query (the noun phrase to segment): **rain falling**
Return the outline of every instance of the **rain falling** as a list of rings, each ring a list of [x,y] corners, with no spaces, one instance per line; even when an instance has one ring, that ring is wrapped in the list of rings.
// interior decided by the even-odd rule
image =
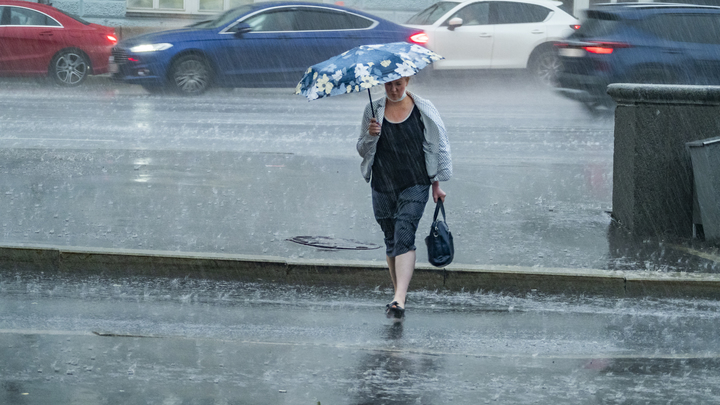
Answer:
[[[118,13],[105,8],[111,1],[65,1],[52,4],[0,0],[0,319],[0,403],[17,404],[236,404],[715,403],[718,397],[720,347],[715,338],[720,256],[714,236],[714,165],[700,172],[701,162],[712,162],[718,91],[716,38],[720,32],[720,7],[547,2],[543,0],[408,2],[382,6],[366,0],[288,4],[234,0],[126,0]],[[433,185],[414,239],[417,258],[401,318],[389,316],[398,280],[388,275],[387,239],[378,223],[372,187],[363,177],[357,139],[387,134],[363,125],[367,102],[400,103],[408,95],[418,107],[425,135],[436,122],[420,99],[431,102],[447,131],[453,178],[440,182],[455,250],[451,266],[431,267],[424,241],[434,217]],[[17,46],[20,28],[41,36],[85,39],[21,63],[7,58],[40,46]],[[672,46],[677,63],[665,65],[644,50],[651,37]],[[362,55],[389,42],[406,48],[372,63]],[[410,76],[404,96],[393,101],[382,84]],[[352,49],[361,49],[353,67],[341,67],[342,57]],[[422,159],[437,152],[426,135]],[[490,44],[469,45],[479,38],[494,38]],[[521,32],[545,38],[531,43]],[[619,72],[634,62],[643,69]]]

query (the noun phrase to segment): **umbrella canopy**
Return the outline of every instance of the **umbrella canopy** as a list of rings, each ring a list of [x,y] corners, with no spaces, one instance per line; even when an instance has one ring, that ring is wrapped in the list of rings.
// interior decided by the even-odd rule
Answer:
[[[364,45],[354,48],[320,63],[311,66],[297,85],[295,94],[300,94],[312,100],[324,97],[363,91],[375,86],[396,80],[402,77],[415,75],[418,71],[434,61],[445,58],[423,47],[405,42],[396,42],[387,44],[369,45]]]

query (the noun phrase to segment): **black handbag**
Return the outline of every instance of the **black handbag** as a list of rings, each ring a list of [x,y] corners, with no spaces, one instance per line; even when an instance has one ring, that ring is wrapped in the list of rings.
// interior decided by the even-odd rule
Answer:
[[[430,234],[424,239],[427,246],[429,263],[437,267],[442,267],[446,266],[452,262],[454,255],[454,247],[452,235],[446,222],[445,212],[442,200],[438,199],[431,227]],[[442,210],[443,219],[438,221],[438,212]]]

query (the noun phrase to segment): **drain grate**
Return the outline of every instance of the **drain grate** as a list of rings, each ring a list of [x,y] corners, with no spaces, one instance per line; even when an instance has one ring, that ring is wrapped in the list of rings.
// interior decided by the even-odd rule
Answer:
[[[366,243],[350,239],[335,238],[323,236],[296,236],[285,240],[304,245],[323,249],[342,250],[371,250],[380,248],[382,246],[371,243]]]

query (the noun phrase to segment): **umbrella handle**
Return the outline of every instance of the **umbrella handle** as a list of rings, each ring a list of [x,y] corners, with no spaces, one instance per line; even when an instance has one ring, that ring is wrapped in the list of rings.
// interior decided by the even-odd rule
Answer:
[[[367,89],[370,101],[370,105],[373,119],[374,118],[376,118],[375,116],[375,112],[373,108],[372,103],[373,102],[372,97],[370,92],[370,88]]]

